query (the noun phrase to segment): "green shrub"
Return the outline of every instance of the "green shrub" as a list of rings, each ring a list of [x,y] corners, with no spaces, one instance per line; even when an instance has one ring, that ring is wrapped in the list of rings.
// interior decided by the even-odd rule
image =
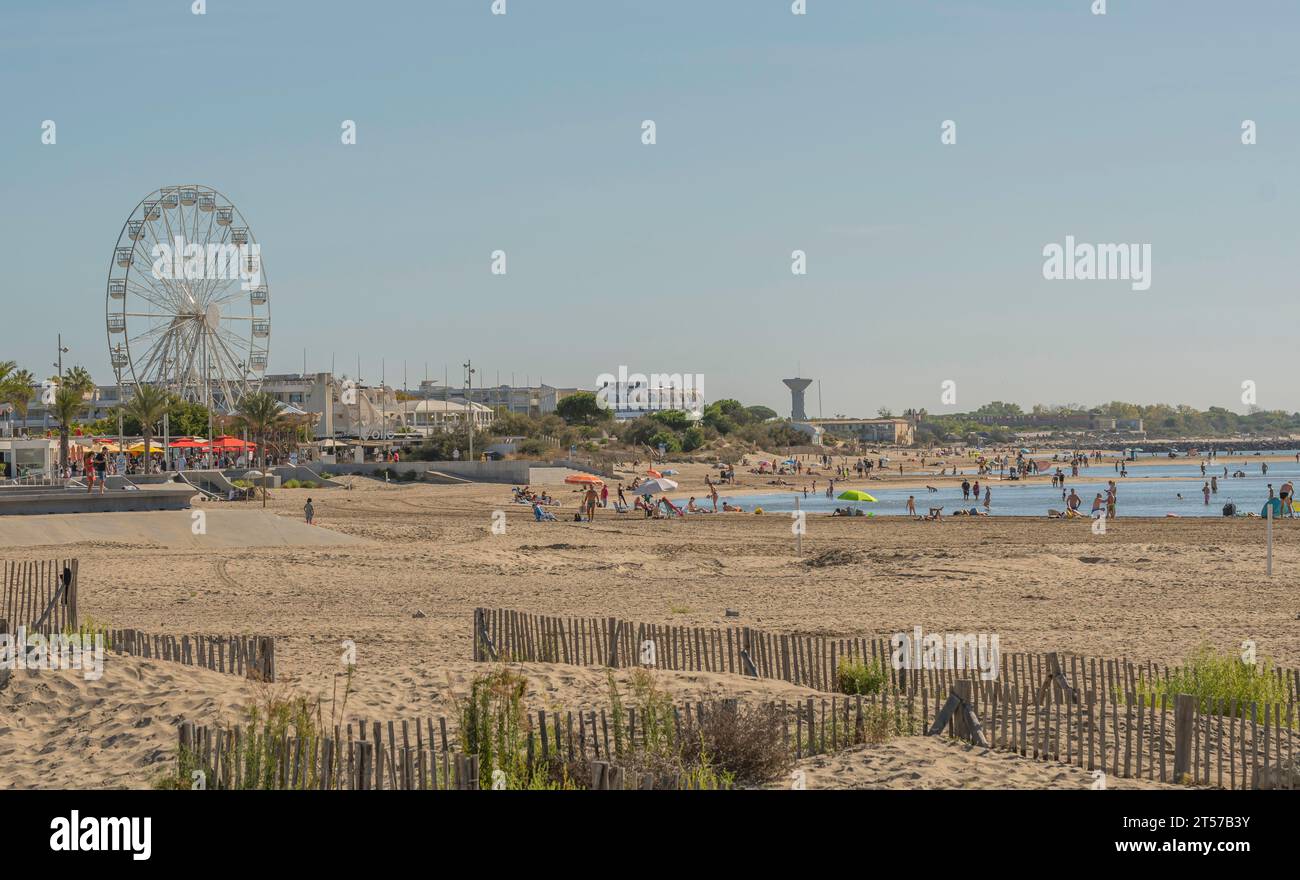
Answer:
[[[1218,654],[1210,645],[1203,645],[1195,655],[1170,674],[1168,680],[1144,681],[1138,689],[1139,700],[1159,706],[1160,696],[1165,696],[1171,707],[1177,693],[1195,696],[1202,712],[1218,712],[1218,700],[1228,704],[1224,709],[1225,714],[1231,714],[1231,701],[1237,700],[1239,714],[1248,716],[1251,704],[1285,704],[1290,697],[1286,683],[1277,676],[1269,659],[1263,657],[1255,664],[1244,663],[1240,656],[1233,654]]]
[[[500,770],[504,775],[506,789],[563,789],[576,788],[566,766],[560,762],[557,748],[552,767],[537,760],[530,772],[527,759],[529,737],[533,736],[523,706],[523,699],[527,686],[527,678],[503,665],[488,674],[478,676],[472,681],[468,699],[456,702],[461,726],[458,736],[462,753],[478,756],[480,788],[492,788],[494,771]]]
[[[301,488],[301,483],[295,479],[291,479],[286,481],[282,484],[282,488],[289,489],[294,489]]]
[[[837,669],[837,690],[843,693],[853,695],[865,695],[881,693],[890,681],[882,660],[867,661],[855,659],[840,659]]]
[[[682,444],[677,434],[667,430],[661,430],[652,435],[647,441],[647,445],[656,450],[660,445],[664,446],[666,453],[676,453],[682,451]]]

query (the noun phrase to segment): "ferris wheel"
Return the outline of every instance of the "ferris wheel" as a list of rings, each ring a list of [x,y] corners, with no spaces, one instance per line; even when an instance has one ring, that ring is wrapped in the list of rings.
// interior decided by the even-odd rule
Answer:
[[[110,262],[106,295],[106,322],[111,362],[119,380],[158,386],[219,412],[230,412],[244,395],[258,388],[267,367],[270,335],[269,292],[259,246],[244,218],[230,200],[211,187],[189,184],[157,189],[138,204],[123,225]]]

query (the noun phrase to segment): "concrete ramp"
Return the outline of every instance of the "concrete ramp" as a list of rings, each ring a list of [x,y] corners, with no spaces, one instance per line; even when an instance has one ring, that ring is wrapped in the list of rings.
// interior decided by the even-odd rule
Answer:
[[[205,507],[192,510],[40,515],[6,518],[4,525],[4,543],[9,546],[40,546],[90,542],[148,546],[162,546],[197,550],[263,547],[306,547],[352,545],[370,545],[369,541],[260,510],[245,510],[222,507]],[[201,520],[205,534],[194,534],[195,527]]]
[[[437,484],[471,484],[473,481],[435,470],[426,470],[423,475],[424,481]]]
[[[235,488],[222,471],[213,469],[207,470],[194,469],[183,472],[184,478],[192,484],[223,498],[229,497],[229,492]]]
[[[224,500],[229,496],[219,495],[215,492],[203,486],[193,482],[182,472],[179,476],[179,481],[184,484],[192,487],[194,491],[203,495],[207,498],[215,500]]]
[[[301,482],[308,481],[315,483],[318,488],[342,488],[344,484],[323,475],[306,464],[296,466],[277,466],[268,470],[281,477],[282,481],[286,481],[293,479]]]

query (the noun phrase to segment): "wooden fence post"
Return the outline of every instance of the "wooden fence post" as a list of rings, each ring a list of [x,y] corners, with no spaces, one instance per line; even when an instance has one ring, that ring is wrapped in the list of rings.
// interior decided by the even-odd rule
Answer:
[[[619,667],[619,639],[621,628],[621,621],[612,617],[608,619],[609,641],[609,649],[608,666],[615,668]]]
[[[1184,778],[1190,772],[1193,725],[1194,696],[1179,693],[1175,696],[1174,719],[1175,734],[1174,757],[1174,771],[1173,780],[1175,784],[1183,784]]]
[[[600,761],[594,761],[590,763],[591,773],[591,777],[590,790],[608,790],[608,774],[609,766],[606,762]]]

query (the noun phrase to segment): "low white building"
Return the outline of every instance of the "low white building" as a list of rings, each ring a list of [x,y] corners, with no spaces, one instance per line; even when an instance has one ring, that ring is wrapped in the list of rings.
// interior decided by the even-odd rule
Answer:
[[[0,477],[8,479],[26,477],[53,477],[59,461],[59,440],[42,438],[34,439],[0,438]]]
[[[441,432],[455,429],[469,421],[479,430],[487,429],[495,420],[495,412],[491,407],[478,403],[467,401],[463,399],[447,400],[397,401],[397,431],[428,436]]]

